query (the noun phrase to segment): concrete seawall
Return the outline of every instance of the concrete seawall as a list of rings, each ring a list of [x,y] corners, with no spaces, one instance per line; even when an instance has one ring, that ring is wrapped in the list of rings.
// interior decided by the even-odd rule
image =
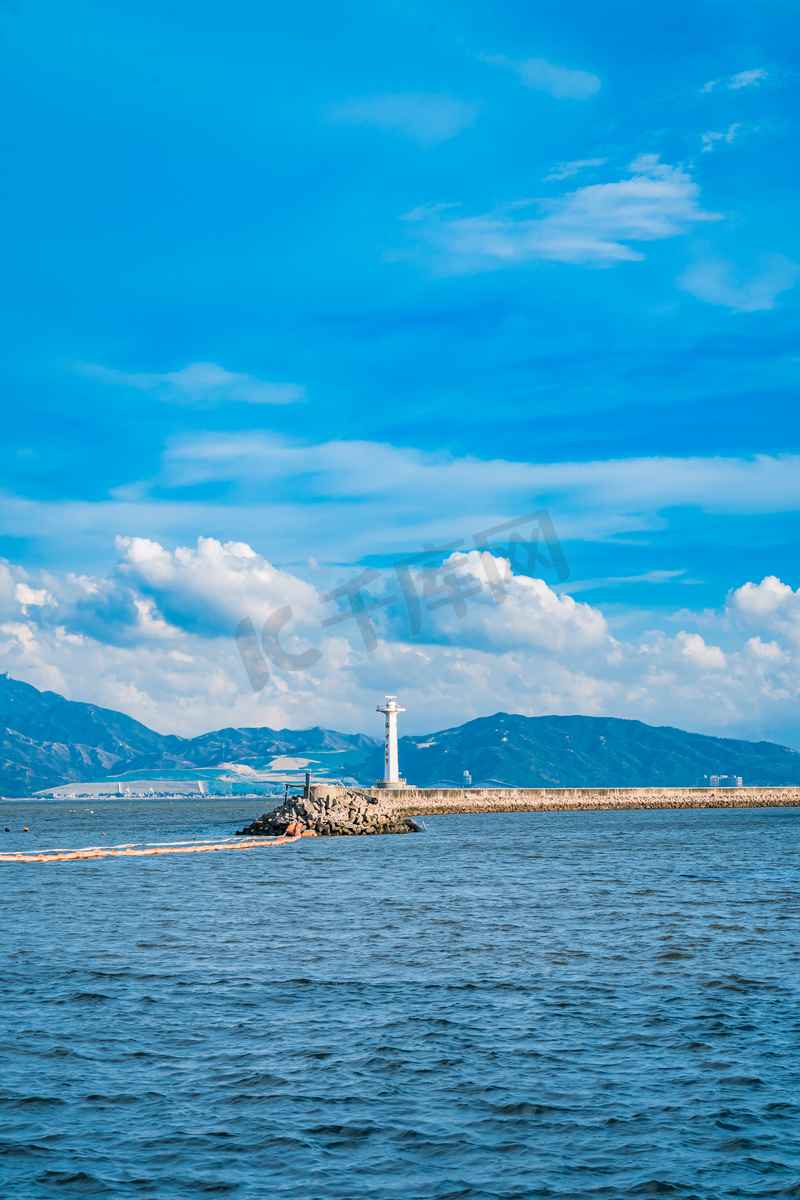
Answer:
[[[800,807],[800,787],[779,786],[775,787],[693,788],[610,788],[538,789],[510,788],[484,789],[407,788],[387,790],[372,788],[365,789],[394,807],[399,814],[410,815],[536,811],[701,808],[722,807]],[[346,790],[340,786],[311,783],[311,794],[315,797],[339,797]]]

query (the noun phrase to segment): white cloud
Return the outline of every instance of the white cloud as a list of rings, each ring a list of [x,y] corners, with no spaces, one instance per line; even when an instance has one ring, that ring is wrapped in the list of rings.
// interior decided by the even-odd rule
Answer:
[[[255,404],[287,404],[305,399],[305,389],[297,384],[265,382],[250,375],[230,372],[213,362],[198,362],[189,364],[180,370],[161,374],[145,373],[127,373],[95,364],[79,363],[75,366],[82,374],[108,384],[127,386],[157,394],[160,399],[178,403],[206,405],[234,401]]]
[[[742,614],[761,622],[778,614],[788,612],[800,615],[800,595],[774,576],[767,576],[758,585],[748,582],[732,594],[732,606]]]
[[[152,540],[139,537],[118,537],[116,543],[119,556],[118,576],[132,588],[156,602],[169,619],[181,627],[209,634],[231,629],[246,615],[261,625],[276,608],[292,604],[295,624],[318,625],[319,605],[315,589],[287,571],[274,567],[243,542],[221,543],[213,538],[199,537],[196,547],[177,547],[173,553]]]
[[[757,585],[749,582],[733,592],[728,603],[728,611],[736,622],[745,628],[754,628],[778,633],[793,643],[796,647],[800,647],[800,588],[796,591],[773,576],[768,576]]]
[[[25,624],[18,622],[5,622],[0,627],[0,632],[7,634],[25,651],[36,647],[36,634],[35,627],[31,624]],[[5,644],[6,651],[15,649],[14,642]]]
[[[767,77],[767,71],[761,68],[757,68],[743,71],[730,77],[726,85],[729,89],[736,90],[749,86],[758,85],[761,81]],[[700,90],[701,94],[706,93],[710,93],[716,85],[720,83],[720,79],[708,81]]]
[[[567,590],[571,596],[584,591],[595,590],[599,588],[605,589],[627,583],[643,583],[658,585],[669,583],[686,574],[685,568],[684,569],[652,570],[638,575],[620,576],[608,576],[591,578],[555,585],[553,590],[559,593]],[[692,582],[687,579],[682,582]]]
[[[729,81],[727,86],[734,90],[753,85],[758,85],[761,81],[767,77],[767,72],[763,69],[759,68],[757,69],[745,70],[733,76]]]
[[[371,554],[409,554],[428,540],[444,544],[548,504],[561,539],[596,540],[665,528],[664,510],[686,507],[722,514],[781,513],[800,510],[800,456],[708,457],[649,457],[553,463],[481,459],[365,441],[336,440],[313,444],[260,432],[211,433],[176,438],[168,448],[160,474],[113,498],[96,502],[44,502],[0,494],[0,534],[50,544],[63,558],[64,546],[76,546],[86,562],[87,548],[100,561],[119,531],[170,544],[196,540],[199,527],[223,543],[245,540],[264,549],[274,561],[300,562],[312,555],[321,562],[356,562]],[[216,481],[226,485],[225,505],[184,498],[184,489]],[[73,576],[71,586],[87,605],[96,582]],[[0,566],[0,594],[9,588]]]
[[[77,698],[119,708],[165,732],[193,734],[224,726],[261,725],[303,727],[318,723],[349,730],[373,731],[375,696],[397,690],[409,710],[405,728],[420,733],[500,710],[535,714],[581,712],[634,718],[731,735],[793,720],[800,691],[800,595],[774,578],[744,585],[732,594],[724,611],[704,614],[704,638],[683,624],[674,635],[656,628],[642,638],[612,636],[601,608],[554,594],[540,579],[511,578],[506,603],[497,607],[486,586],[469,598],[463,621],[449,605],[426,613],[420,635],[410,640],[401,605],[376,624],[380,639],[374,654],[367,654],[351,621],[324,630],[319,622],[329,611],[304,579],[278,569],[241,542],[223,545],[210,538],[171,552],[147,539],[129,538],[121,544],[121,569],[94,579],[93,590],[78,587],[74,577],[36,579],[54,600],[54,609],[41,605],[22,623],[12,592],[0,588],[0,654],[13,675]],[[267,687],[253,695],[232,635],[239,618],[249,615],[257,629],[271,611],[291,604],[293,619],[281,632],[281,643],[292,653],[313,645],[323,652],[310,670],[289,675],[272,665]],[[481,580],[481,563],[475,552],[457,568]],[[7,569],[11,583],[29,582],[30,576],[10,565]],[[112,628],[107,621],[114,606],[125,620]],[[388,571],[379,587],[389,586]]]
[[[747,648],[752,655],[759,659],[766,660],[773,663],[787,663],[790,659],[789,654],[782,650],[774,640],[769,642],[763,642],[759,635],[748,639],[746,644]]]
[[[718,219],[718,215],[703,211],[698,202],[699,188],[682,168],[660,163],[656,155],[640,155],[630,166],[631,177],[612,183],[587,185],[555,201],[540,201],[544,216],[521,220],[507,210],[475,217],[444,219],[438,209],[417,210],[404,218],[419,224],[424,237],[432,244],[452,270],[465,271],[496,268],[536,260],[548,260],[580,264],[609,265],[622,261],[640,260],[645,256],[627,243],[665,239],[681,234],[695,223]]]
[[[54,601],[45,588],[39,589],[33,589],[26,583],[21,581],[17,583],[14,589],[15,599],[19,602],[23,615],[27,615],[30,607],[41,607],[47,605],[52,605]]]
[[[604,158],[591,158],[593,159],[577,160],[559,163],[554,166],[550,174],[544,177],[544,181],[559,181],[574,176],[587,167],[591,167],[604,165],[607,160]]]
[[[391,505],[401,524],[443,532],[450,529],[453,515],[491,520],[527,504],[535,496],[551,497],[561,511],[651,513],[664,506],[696,506],[712,512],[752,512],[789,511],[800,507],[800,456],[708,457],[683,458],[657,457],[538,464],[523,461],[482,460],[469,456],[457,458],[445,452],[427,452],[378,443],[334,441],[309,446],[267,434],[215,434],[189,437],[174,445],[166,456],[164,473],[157,481],[161,488],[219,481],[240,480],[245,497],[252,490],[263,496],[266,478],[279,496],[286,491],[286,481],[301,478],[315,518],[319,519],[323,500],[335,507],[338,521],[359,500],[382,521]],[[420,517],[434,509],[447,520],[420,526]]]
[[[518,73],[526,86],[534,90],[546,92],[558,99],[572,99],[587,100],[598,91],[601,85],[600,79],[595,75],[586,71],[567,68],[537,57],[519,61],[502,56],[486,56],[484,61],[509,67]]]
[[[733,141],[741,127],[741,123],[734,123],[729,126],[728,130],[724,133],[710,131],[702,135],[702,152],[709,152],[713,150],[715,142],[722,141],[729,144]]]
[[[800,265],[776,253],[764,259],[759,271],[744,280],[738,275],[733,265],[718,259],[710,259],[689,267],[678,280],[679,286],[697,298],[716,305],[726,306],[737,312],[752,312],[772,309],[779,295],[794,286],[800,274]]]
[[[464,616],[459,619],[450,604],[434,610],[428,616],[429,625],[437,638],[487,652],[502,650],[544,650],[558,653],[568,660],[585,656],[587,652],[598,649],[607,651],[616,644],[600,611],[588,604],[575,601],[571,595],[556,593],[543,579],[511,574],[506,563],[501,572],[506,576],[506,597],[502,604],[497,604],[488,585],[481,554],[475,549],[466,553],[456,552],[443,565],[471,582],[468,586],[481,589],[469,598]]]
[[[702,637],[696,633],[690,634],[682,631],[675,637],[684,657],[701,670],[714,671],[724,670],[726,666],[725,656],[719,647],[707,645]]]
[[[476,105],[470,104],[448,95],[434,95],[419,93],[401,93],[352,98],[333,105],[327,111],[327,119],[333,123],[353,125],[371,125],[394,131],[416,140],[427,147],[455,136],[474,123],[478,109]]]

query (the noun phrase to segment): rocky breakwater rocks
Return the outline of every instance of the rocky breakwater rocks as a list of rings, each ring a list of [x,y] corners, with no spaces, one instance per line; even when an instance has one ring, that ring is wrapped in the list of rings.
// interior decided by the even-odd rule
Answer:
[[[421,831],[421,826],[412,819],[399,814],[379,798],[355,789],[346,789],[344,794],[336,796],[290,797],[282,804],[236,832],[239,836],[344,836],[409,833]]]

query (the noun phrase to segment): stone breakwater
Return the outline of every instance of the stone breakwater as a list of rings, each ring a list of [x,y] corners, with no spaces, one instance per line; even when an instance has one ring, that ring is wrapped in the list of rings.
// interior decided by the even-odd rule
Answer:
[[[251,824],[236,832],[238,836],[294,837],[303,836],[345,836],[407,833],[420,831],[420,826],[382,796],[344,787],[312,787],[308,796],[287,798],[280,806],[256,819]]]
[[[702,808],[719,807],[800,807],[800,787],[777,786],[773,787],[710,788],[576,788],[572,789],[476,788],[404,788],[380,793],[382,807],[389,814],[414,815],[532,811]],[[332,802],[348,789],[326,785],[312,785],[309,792],[312,797],[324,794]]]

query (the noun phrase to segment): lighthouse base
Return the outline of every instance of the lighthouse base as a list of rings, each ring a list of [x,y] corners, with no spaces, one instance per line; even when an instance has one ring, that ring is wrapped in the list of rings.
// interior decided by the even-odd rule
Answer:
[[[396,781],[384,781],[386,780],[377,781],[374,786],[380,789],[401,789],[407,787],[407,781],[401,778]]]

